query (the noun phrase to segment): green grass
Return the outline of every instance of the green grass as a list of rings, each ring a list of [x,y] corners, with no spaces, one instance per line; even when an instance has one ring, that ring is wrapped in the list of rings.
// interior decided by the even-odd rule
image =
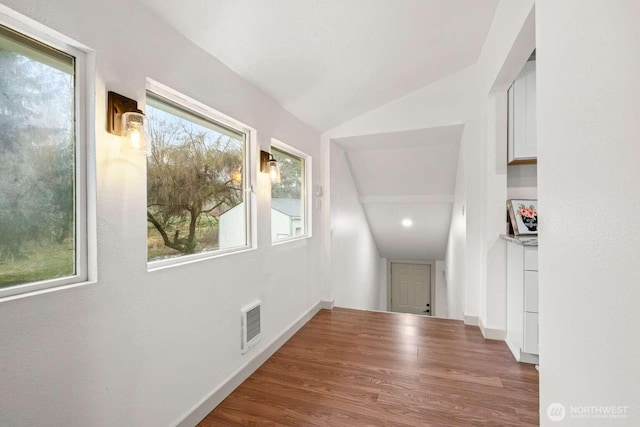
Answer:
[[[74,274],[75,268],[74,249],[71,240],[61,244],[47,243],[31,243],[26,245],[24,252],[24,258],[16,260],[8,260],[0,261],[0,288],[21,284],[68,276]]]
[[[26,245],[23,252],[24,257],[16,260],[0,260],[0,288],[68,276],[74,274],[75,270],[74,249],[73,244],[70,239],[62,244],[33,242]],[[148,231],[148,259],[152,260],[181,255],[178,251],[165,246],[159,233],[151,226]],[[218,249],[217,234],[217,225],[214,233],[210,226],[201,226],[197,228],[196,239],[198,243],[196,253],[206,250],[214,250]]]
[[[147,242],[148,244],[148,260],[150,261],[183,255],[183,254],[176,250],[165,246],[162,238],[159,232],[151,224],[148,228]],[[199,225],[196,230],[196,240],[197,244],[195,253],[199,253],[205,250],[217,250],[218,246],[217,235],[217,223],[213,228],[207,224],[203,225]],[[184,226],[180,227],[182,237],[188,233],[188,224],[185,220]],[[166,230],[171,237],[175,229]]]

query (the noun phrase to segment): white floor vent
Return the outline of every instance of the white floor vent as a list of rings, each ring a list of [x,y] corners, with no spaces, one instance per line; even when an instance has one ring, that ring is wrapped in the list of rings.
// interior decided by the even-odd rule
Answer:
[[[261,301],[256,301],[241,310],[241,353],[244,354],[258,343],[261,338],[261,314],[260,310],[261,306]]]

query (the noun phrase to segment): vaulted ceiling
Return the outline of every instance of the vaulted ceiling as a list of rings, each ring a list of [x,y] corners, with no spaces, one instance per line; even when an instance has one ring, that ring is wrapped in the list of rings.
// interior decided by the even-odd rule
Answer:
[[[383,257],[444,260],[454,192],[460,137],[465,124],[457,119],[439,124],[385,128],[385,107],[393,105],[395,117],[416,117],[423,113],[408,101],[402,110],[402,100],[420,92],[418,99],[432,103],[431,111],[451,111],[464,103],[465,87],[449,86],[439,83],[476,63],[499,0],[140,0],[179,32],[269,95],[294,115],[321,132],[325,132],[346,151],[374,239]],[[347,136],[334,131],[361,122],[363,117],[377,117],[375,131],[349,132]],[[428,97],[430,85],[438,98],[454,93],[444,106]],[[411,231],[398,229],[400,220],[405,217],[415,218]]]
[[[476,62],[493,16],[498,0],[165,0],[140,0],[162,18],[197,45],[209,52],[234,71],[266,92],[292,113],[321,132],[389,102]]]

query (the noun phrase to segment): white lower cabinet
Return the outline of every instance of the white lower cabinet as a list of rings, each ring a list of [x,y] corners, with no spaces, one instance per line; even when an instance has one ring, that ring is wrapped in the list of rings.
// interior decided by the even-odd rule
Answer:
[[[538,313],[538,271],[530,271],[524,270],[524,308],[525,312]]]
[[[527,353],[538,355],[538,313],[524,312],[524,328],[523,351]]]
[[[507,247],[507,336],[506,341],[510,349],[518,361],[537,364],[539,351],[538,312],[538,247],[520,245],[516,243],[508,242]]]

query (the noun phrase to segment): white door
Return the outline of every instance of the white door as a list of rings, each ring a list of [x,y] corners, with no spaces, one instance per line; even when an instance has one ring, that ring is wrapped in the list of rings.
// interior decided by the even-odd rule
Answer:
[[[421,264],[399,263],[393,262],[391,265],[391,311],[427,315],[431,315],[431,264]]]

